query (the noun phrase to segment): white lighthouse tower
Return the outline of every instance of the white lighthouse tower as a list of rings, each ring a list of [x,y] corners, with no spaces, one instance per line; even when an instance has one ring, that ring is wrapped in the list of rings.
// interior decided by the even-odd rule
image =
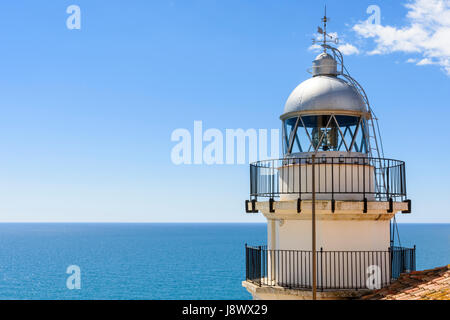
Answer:
[[[254,299],[329,299],[354,298],[370,290],[386,286],[401,273],[415,269],[415,248],[408,249],[394,246],[392,228],[396,213],[410,213],[411,201],[406,198],[405,162],[384,157],[377,121],[364,90],[349,74],[344,64],[342,54],[330,44],[337,41],[326,33],[327,16],[323,17],[324,28],[317,28],[324,38],[320,44],[324,51],[314,59],[311,71],[312,77],[299,84],[290,95],[280,118],[283,126],[283,158],[256,162],[250,165],[250,200],[246,201],[246,212],[251,213],[261,212],[267,219],[267,245],[246,246],[246,279],[242,284],[252,295]]]

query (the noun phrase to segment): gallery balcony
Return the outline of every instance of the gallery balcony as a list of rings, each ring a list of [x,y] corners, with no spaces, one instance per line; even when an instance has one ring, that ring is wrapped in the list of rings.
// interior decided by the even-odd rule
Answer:
[[[400,211],[408,214],[411,210],[411,201],[407,199],[405,167],[405,163],[399,160],[358,156],[357,157],[320,155],[315,156],[307,155],[300,157],[291,157],[280,159],[259,161],[250,164],[250,200],[246,201],[245,208],[247,213],[260,211],[271,213],[284,210],[300,212],[305,209],[311,211],[311,202],[314,189],[316,201],[321,202],[320,209],[333,213],[341,208],[347,213],[352,212],[378,214],[382,212],[392,213]],[[278,204],[285,201],[283,205]]]
[[[370,290],[387,286],[403,273],[415,271],[416,267],[416,249],[414,245],[414,248],[392,247],[384,251],[328,251],[320,249],[316,253],[316,275],[318,291],[355,290]],[[263,246],[254,247],[246,245],[246,281],[259,287],[269,287],[294,289],[308,291],[312,290],[312,251],[292,250],[273,250]]]

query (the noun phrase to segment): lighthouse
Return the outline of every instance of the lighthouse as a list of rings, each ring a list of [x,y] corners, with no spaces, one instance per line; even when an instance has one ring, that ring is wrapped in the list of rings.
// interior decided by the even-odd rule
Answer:
[[[334,45],[338,42],[328,34],[326,29],[328,17],[322,18],[323,28],[317,28],[324,38],[320,42],[321,52],[313,61],[310,71],[311,77],[298,85],[289,96],[281,114],[283,155],[281,159],[264,160],[250,164],[250,198],[244,203],[247,214],[262,214],[267,220],[267,243],[245,245],[246,276],[242,284],[255,299],[343,299],[356,298],[369,291],[387,286],[403,273],[415,270],[415,248],[406,248],[395,245],[395,214],[407,214],[411,212],[411,200],[407,198],[405,162],[385,157],[377,119],[364,89],[349,73],[342,54]]]

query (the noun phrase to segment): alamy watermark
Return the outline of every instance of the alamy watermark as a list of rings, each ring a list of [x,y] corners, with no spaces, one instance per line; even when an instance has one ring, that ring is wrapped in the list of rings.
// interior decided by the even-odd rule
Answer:
[[[81,270],[79,266],[75,265],[71,265],[67,267],[66,272],[66,273],[70,275],[67,279],[66,282],[66,287],[70,290],[72,290],[77,289],[77,290],[81,289]]]
[[[380,25],[381,23],[381,10],[379,6],[377,5],[371,5],[367,8],[366,13],[368,14],[372,14],[368,17],[367,22],[367,23],[371,24]]]
[[[66,13],[71,15],[66,19],[66,25],[69,30],[75,30],[73,29],[80,30],[81,28],[81,10],[79,6],[77,5],[71,5],[67,7],[66,12]]]
[[[377,265],[371,265],[367,267],[367,271],[366,271],[368,276],[366,280],[366,284],[367,288],[372,290],[381,288],[381,270],[379,266]]]
[[[280,134],[279,129],[252,129],[225,129],[224,132],[215,128],[211,128],[204,130],[202,121],[194,121],[193,130],[189,130],[185,128],[178,128],[171,133],[171,142],[177,142],[171,151],[171,162],[177,165],[183,164],[188,165],[192,164],[221,165],[244,164],[262,159],[275,158],[279,158],[280,152]]]

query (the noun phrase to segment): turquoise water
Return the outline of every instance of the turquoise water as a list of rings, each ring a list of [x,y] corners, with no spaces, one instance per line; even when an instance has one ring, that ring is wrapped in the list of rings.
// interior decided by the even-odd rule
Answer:
[[[263,244],[267,241],[265,224],[0,224],[0,299],[251,299],[250,295],[240,286],[245,274],[244,244]],[[450,224],[401,224],[399,228],[403,246],[417,244],[417,269],[436,267],[450,263]],[[69,290],[66,286],[66,270],[69,265],[78,265],[81,270],[81,290]]]

